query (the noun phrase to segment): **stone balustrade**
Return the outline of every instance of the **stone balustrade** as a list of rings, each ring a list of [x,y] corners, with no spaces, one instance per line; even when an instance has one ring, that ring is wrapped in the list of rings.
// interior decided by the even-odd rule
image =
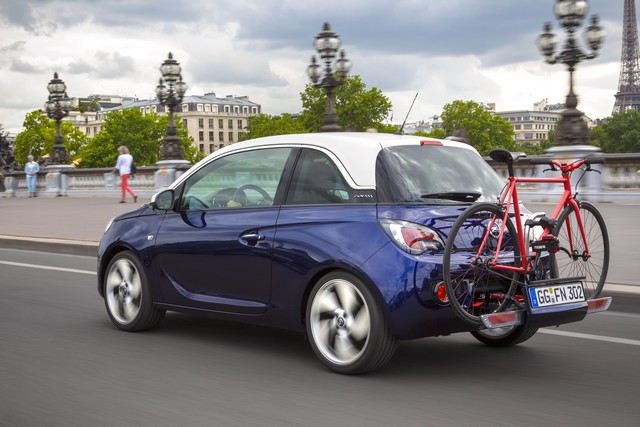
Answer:
[[[580,183],[579,191],[583,199],[604,202],[640,202],[640,154],[599,154],[607,163],[593,166],[602,173],[587,173]],[[114,173],[112,168],[80,169],[67,166],[55,166],[42,169],[38,175],[37,188],[40,196],[54,196],[77,195],[95,196],[107,194],[118,194],[120,190],[120,177]],[[149,196],[166,187],[188,168],[186,164],[139,167],[134,179],[130,180],[129,184],[135,191]],[[555,201],[563,189],[557,184],[523,184],[519,192],[523,201]],[[0,192],[0,196],[9,197],[26,197],[28,193],[24,172],[11,172],[4,175],[5,192]],[[517,176],[537,176],[552,177],[555,172],[543,172],[546,166],[531,164],[526,158],[514,165]],[[507,170],[505,165],[498,164],[487,158],[487,162],[506,180]],[[552,153],[543,157],[563,159],[569,162],[577,156],[564,153],[557,157]],[[576,171],[572,179],[575,184],[582,174]]]

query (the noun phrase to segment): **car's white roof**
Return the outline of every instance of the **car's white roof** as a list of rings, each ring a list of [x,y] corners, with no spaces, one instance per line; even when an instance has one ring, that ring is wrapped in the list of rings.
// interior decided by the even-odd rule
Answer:
[[[325,133],[293,134],[265,137],[232,144],[213,153],[208,156],[172,185],[174,187],[203,164],[232,153],[258,148],[279,147],[305,147],[317,149],[327,153],[341,170],[353,188],[368,189],[375,189],[375,165],[378,154],[383,148],[402,145],[419,145],[422,140],[439,141],[444,145],[460,147],[475,151],[470,145],[455,141],[447,140],[437,140],[433,138],[405,135],[373,133],[347,132]]]

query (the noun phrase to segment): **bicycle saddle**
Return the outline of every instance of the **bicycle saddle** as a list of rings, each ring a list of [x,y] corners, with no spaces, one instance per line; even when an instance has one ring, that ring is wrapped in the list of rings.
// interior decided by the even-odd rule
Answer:
[[[497,162],[511,164],[516,162],[520,159],[526,157],[526,154],[522,152],[510,152],[509,150],[502,148],[497,148],[490,151],[490,156],[493,160]]]

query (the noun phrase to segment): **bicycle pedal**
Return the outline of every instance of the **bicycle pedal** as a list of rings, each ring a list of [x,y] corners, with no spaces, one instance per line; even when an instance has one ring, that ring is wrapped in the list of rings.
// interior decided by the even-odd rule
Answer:
[[[530,244],[532,250],[537,252],[546,251],[552,253],[558,252],[559,248],[559,242],[556,236],[550,235],[546,235],[543,239],[535,241]]]

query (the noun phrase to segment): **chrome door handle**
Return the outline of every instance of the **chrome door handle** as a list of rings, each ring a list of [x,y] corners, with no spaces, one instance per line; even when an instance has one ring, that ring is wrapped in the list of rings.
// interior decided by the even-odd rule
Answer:
[[[247,241],[253,242],[265,240],[265,236],[258,233],[249,233],[241,236],[241,239]]]

